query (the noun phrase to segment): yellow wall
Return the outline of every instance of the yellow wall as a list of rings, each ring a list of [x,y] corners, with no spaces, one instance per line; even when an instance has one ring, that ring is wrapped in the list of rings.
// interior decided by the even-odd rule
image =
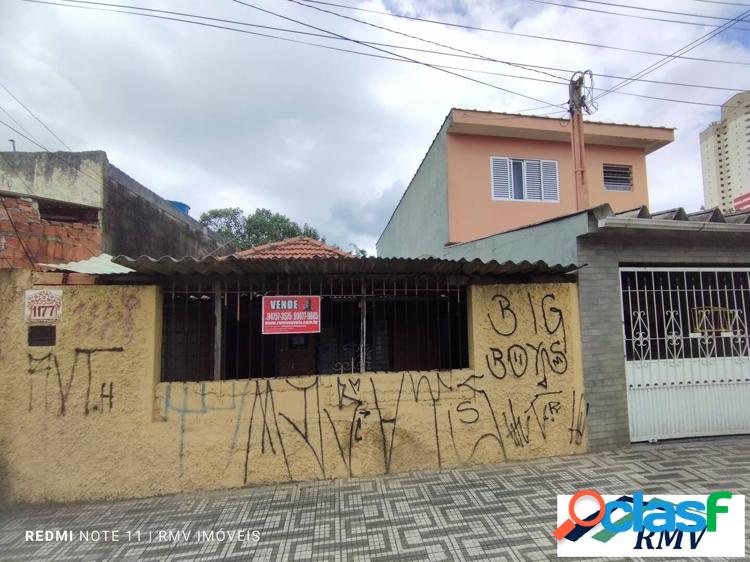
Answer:
[[[376,373],[194,383],[158,383],[160,298],[155,287],[68,286],[63,288],[63,316],[58,325],[58,342],[54,348],[27,347],[22,302],[28,278],[15,278],[15,285],[3,279],[0,319],[7,330],[3,338],[0,380],[6,391],[0,399],[0,491],[13,501],[64,501],[135,497],[183,490],[234,487],[252,483],[368,475],[584,452],[586,404],[583,393],[575,284],[474,286],[470,292],[471,369],[440,372]]]

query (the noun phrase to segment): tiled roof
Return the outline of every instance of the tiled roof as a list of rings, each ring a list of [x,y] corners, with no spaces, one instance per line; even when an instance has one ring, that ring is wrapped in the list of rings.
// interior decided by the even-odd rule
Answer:
[[[309,258],[354,258],[354,256],[340,249],[309,237],[299,236],[300,237],[289,238],[281,241],[264,244],[233,254],[234,257],[246,259],[271,259],[286,258],[290,259]]]

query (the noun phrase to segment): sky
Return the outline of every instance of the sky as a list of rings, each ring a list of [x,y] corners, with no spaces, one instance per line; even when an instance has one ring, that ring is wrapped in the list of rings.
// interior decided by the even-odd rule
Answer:
[[[327,240],[348,249],[352,243],[373,253],[378,237],[451,107],[513,113],[543,105],[506,90],[559,105],[567,100],[567,85],[455,70],[498,87],[482,85],[425,66],[358,55],[220,29],[150,18],[10,0],[0,0],[0,80],[74,150],[104,150],[112,163],[165,198],[186,201],[196,219],[205,210],[224,207],[267,208],[316,227]],[[670,54],[714,28],[627,18],[525,0],[328,0],[333,3],[492,29]],[[592,69],[598,89],[618,83],[598,75],[630,76],[660,59],[655,56],[458,28],[315,4],[320,8],[499,60],[565,69],[550,72],[567,79],[571,70]],[[721,114],[719,108],[646,99],[613,93],[600,99],[598,111],[586,119],[676,127],[676,142],[647,157],[651,209],[657,210],[680,206],[696,211],[703,203],[698,133]],[[250,4],[355,40],[442,51],[446,49],[317,10],[290,0],[246,0]],[[121,1],[127,4],[314,33],[318,31],[229,0]],[[748,66],[676,59],[647,77],[654,80],[750,89]],[[750,20],[694,49],[687,56],[750,63]],[[548,76],[501,63],[380,47],[423,62],[550,80]],[[626,92],[721,105],[733,92],[640,82],[622,88]],[[749,8],[691,0],[621,0],[635,6],[732,18]],[[0,105],[50,150],[64,150],[61,144],[0,88]],[[390,55],[342,39],[307,36],[234,24],[236,28],[386,56]],[[6,139],[15,138],[18,151],[38,149],[1,125],[0,150],[11,149]],[[721,21],[619,9],[623,12],[688,21]],[[574,0],[549,0],[554,3],[599,9],[608,7]]]

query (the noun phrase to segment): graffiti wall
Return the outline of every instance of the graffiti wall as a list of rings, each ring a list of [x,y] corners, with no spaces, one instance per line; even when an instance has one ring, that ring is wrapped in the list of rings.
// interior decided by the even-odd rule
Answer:
[[[4,385],[9,388],[0,419],[8,435],[0,450],[7,464],[7,491],[15,500],[34,501],[133,497],[192,489],[234,487],[257,483],[369,475],[577,453],[585,450],[587,404],[582,385],[576,287],[570,284],[475,286],[470,290],[471,369],[438,372],[375,373],[189,383],[159,383],[159,294],[154,287],[64,287],[63,311],[54,348],[30,347],[18,336],[3,369]],[[11,313],[16,325],[23,328],[22,298]]]
[[[147,480],[155,474],[145,474],[145,466],[158,456],[159,441],[166,436],[152,430],[151,406],[158,358],[157,313],[160,309],[158,290],[154,287],[106,286],[60,286],[52,288],[63,293],[59,319],[43,327],[54,330],[53,341],[32,343],[33,323],[27,323],[24,313],[24,297],[32,282],[32,273],[6,270],[0,274],[0,324],[3,328],[0,350],[0,458],[0,498],[23,502],[64,501],[135,496],[158,492]]]

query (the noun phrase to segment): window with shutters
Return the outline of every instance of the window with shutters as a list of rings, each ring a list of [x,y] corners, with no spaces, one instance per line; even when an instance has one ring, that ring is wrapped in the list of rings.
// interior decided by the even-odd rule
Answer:
[[[628,165],[604,164],[603,167],[603,171],[604,185],[606,190],[623,191],[631,191],[633,186],[632,171],[632,166]]]
[[[557,161],[544,160],[519,159],[504,157],[491,157],[491,196],[493,200],[514,200],[559,202],[559,185]]]

